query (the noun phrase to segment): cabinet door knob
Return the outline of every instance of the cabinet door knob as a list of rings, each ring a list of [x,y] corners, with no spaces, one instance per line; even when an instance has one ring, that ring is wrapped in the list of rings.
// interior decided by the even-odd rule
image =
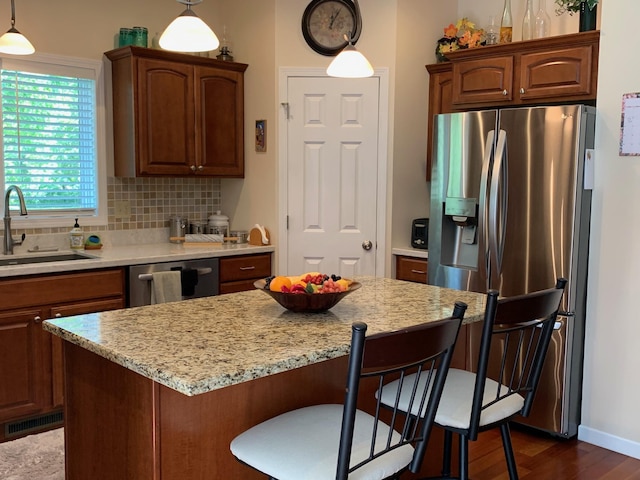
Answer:
[[[197,167],[198,171],[201,171],[205,168],[201,165],[200,165]]]
[[[42,320],[40,316],[36,316],[34,319],[35,323],[41,323]]]
[[[525,90],[522,86],[520,89],[520,94],[525,94],[526,91]]]
[[[508,92],[505,88],[502,93],[504,95],[502,96],[507,96],[508,94]]]
[[[56,313],[55,316],[55,318],[61,318],[62,316],[60,313]]]
[[[196,171],[196,167],[197,166],[193,165],[190,167],[191,171],[195,172]]]

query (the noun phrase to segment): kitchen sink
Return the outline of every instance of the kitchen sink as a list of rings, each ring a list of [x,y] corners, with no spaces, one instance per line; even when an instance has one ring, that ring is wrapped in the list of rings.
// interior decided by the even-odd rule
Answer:
[[[79,253],[55,253],[57,254],[45,255],[39,255],[19,257],[12,257],[0,258],[0,266],[9,266],[30,264],[39,263],[43,263],[80,260],[94,259],[95,257],[90,256]]]

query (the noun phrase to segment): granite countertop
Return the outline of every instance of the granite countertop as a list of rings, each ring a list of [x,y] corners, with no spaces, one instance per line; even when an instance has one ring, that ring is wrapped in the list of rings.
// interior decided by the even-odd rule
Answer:
[[[123,266],[184,260],[270,252],[276,249],[272,246],[255,246],[247,244],[236,244],[217,246],[188,246],[166,242],[166,243],[117,246],[106,246],[99,250],[79,250],[80,254],[90,257],[89,259],[10,265],[0,266],[0,278],[5,277],[74,271]],[[52,255],[72,252],[71,250],[42,253],[33,253],[0,257],[5,259]]]
[[[411,247],[395,247],[391,249],[393,255],[398,255],[419,258],[423,258],[428,259],[428,249],[419,249]]]
[[[44,329],[64,339],[181,393],[191,396],[348,354],[352,321],[364,321],[368,326],[368,334],[392,330],[442,318],[451,314],[455,301],[463,301],[468,304],[465,323],[481,319],[484,312],[485,295],[384,278],[357,277],[362,287],[349,295],[327,312],[311,314],[293,313],[284,309],[267,294],[258,290],[149,306],[62,318],[43,322]]]

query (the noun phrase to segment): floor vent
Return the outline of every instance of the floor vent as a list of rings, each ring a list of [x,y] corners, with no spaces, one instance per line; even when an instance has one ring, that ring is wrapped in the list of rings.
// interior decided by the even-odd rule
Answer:
[[[22,436],[26,433],[42,430],[46,428],[63,425],[63,412],[55,412],[53,413],[31,418],[17,422],[9,423],[5,424],[5,438],[10,438],[16,436]]]

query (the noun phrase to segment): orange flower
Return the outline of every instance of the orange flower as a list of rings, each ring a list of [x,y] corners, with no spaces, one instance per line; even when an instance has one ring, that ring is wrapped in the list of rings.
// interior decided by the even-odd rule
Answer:
[[[444,36],[447,38],[455,38],[457,35],[458,30],[456,26],[452,23],[449,26],[444,28]]]
[[[465,31],[462,36],[458,38],[458,43],[459,43],[461,47],[469,47],[469,45],[471,38],[471,34],[469,31]]]
[[[471,34],[468,44],[469,48],[473,48],[481,46],[481,42],[484,41],[483,34],[484,36],[484,33],[482,29]]]

